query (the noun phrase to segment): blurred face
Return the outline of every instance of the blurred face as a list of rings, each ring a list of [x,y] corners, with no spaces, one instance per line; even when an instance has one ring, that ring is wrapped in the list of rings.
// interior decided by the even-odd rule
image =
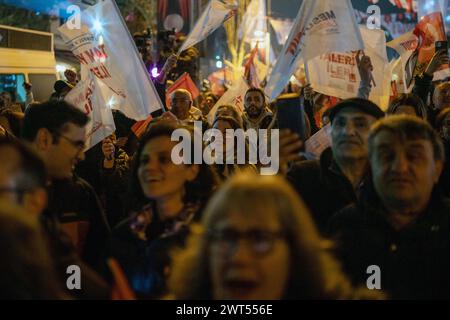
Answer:
[[[335,159],[354,158],[360,158],[367,157],[368,152],[367,145],[370,126],[376,121],[376,118],[360,111],[354,108],[344,108],[334,117],[331,127],[331,132],[332,148]]]
[[[170,140],[170,136],[162,136],[151,139],[144,147],[139,159],[139,165],[137,173],[142,190],[145,196],[154,200],[161,200],[168,197],[184,195],[185,182],[194,180],[197,174],[198,167],[195,165],[187,166],[182,164],[178,165],[174,164],[171,159],[172,148],[178,143]]]
[[[245,96],[245,109],[248,115],[253,118],[256,118],[260,116],[264,109],[264,100],[260,92],[253,91],[249,91]]]
[[[230,212],[214,226],[214,237],[209,246],[209,265],[211,272],[214,299],[256,300],[261,299],[281,299],[284,294],[289,276],[290,260],[290,254],[288,245],[283,237],[280,223],[272,210],[255,212]]]
[[[186,120],[189,116],[189,111],[191,107],[192,103],[192,102],[188,94],[181,92],[176,91],[172,94],[171,99],[171,112],[180,120]]]
[[[58,179],[68,178],[72,177],[74,168],[78,162],[84,160],[84,152],[86,135],[86,131],[85,127],[80,127],[71,123],[69,123],[64,126],[66,130],[62,130],[61,133],[56,133],[57,141],[55,144],[50,132],[46,135],[50,143],[45,148],[45,153],[43,157],[50,177]]]
[[[221,120],[219,120],[215,122],[213,128],[216,129],[220,130],[224,138],[224,143],[225,145],[226,130],[229,129],[233,129],[229,122],[227,121]]]
[[[394,113],[394,114],[398,115],[403,114],[408,115],[417,116],[417,115],[414,108],[412,106],[406,105],[401,105],[397,107]]]
[[[47,194],[44,188],[36,187],[32,189],[29,185],[26,187],[24,172],[18,166],[22,159],[17,151],[13,147],[7,146],[2,146],[0,149],[0,200],[4,200],[17,205],[23,208],[27,214],[37,215],[35,216],[41,215],[47,205]]]
[[[203,99],[201,107],[203,115],[206,116],[210,111],[214,105],[214,100],[210,97],[205,98],[207,99]]]
[[[390,132],[386,131],[382,131],[375,137],[373,145],[374,151],[370,159],[375,189],[385,205],[388,207],[414,206],[418,210],[425,207],[429,200],[433,187],[437,183],[442,167],[442,162],[434,160],[432,144],[429,140],[422,139],[406,141],[402,141]]]
[[[436,88],[433,95],[433,103],[436,108],[441,110],[445,108],[450,107],[450,82],[447,82],[442,84],[437,87]]]

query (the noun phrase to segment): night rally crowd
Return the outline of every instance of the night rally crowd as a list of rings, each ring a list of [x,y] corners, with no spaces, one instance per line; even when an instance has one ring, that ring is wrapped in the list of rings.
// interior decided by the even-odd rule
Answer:
[[[55,92],[47,102],[32,101],[32,87],[26,84],[27,104],[19,105],[7,91],[0,95],[0,299],[7,299],[244,299],[450,299],[450,80],[432,82],[432,74],[449,60],[447,51],[438,51],[423,74],[416,76],[413,92],[393,97],[386,112],[369,100],[371,61],[365,55],[358,64],[361,80],[358,97],[341,101],[324,112],[327,98],[309,87],[286,89],[303,95],[306,139],[330,122],[331,147],[324,150],[318,159],[312,159],[304,152],[305,140],[288,130],[280,130],[280,171],[276,176],[259,175],[260,164],[173,164],[171,150],[178,143],[170,139],[175,129],[184,128],[193,133],[192,121],[202,121],[204,129],[212,127],[224,133],[226,129],[277,129],[277,106],[267,102],[262,89],[250,88],[244,98],[245,111],[241,114],[233,105],[220,105],[210,126],[205,119],[218,98],[206,88],[194,102],[188,91],[181,89],[171,93],[171,111],[156,113],[140,135],[131,129],[135,121],[114,110],[116,132],[84,153],[88,116],[63,100],[65,95],[76,85],[77,74],[67,70],[66,79],[55,82]],[[159,77],[153,82],[165,102],[166,75],[180,62],[170,55]],[[81,289],[69,290],[67,267],[80,266]],[[368,288],[371,275],[370,266],[379,267],[381,288]]]

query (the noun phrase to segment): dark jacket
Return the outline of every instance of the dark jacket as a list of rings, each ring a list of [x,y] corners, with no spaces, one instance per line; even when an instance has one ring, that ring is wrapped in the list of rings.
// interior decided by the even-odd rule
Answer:
[[[59,228],[59,223],[52,213],[47,210],[40,217],[40,221],[44,235],[47,241],[50,253],[60,285],[60,287],[66,289],[66,293],[76,298],[85,300],[88,299],[111,299],[111,289],[103,279],[92,269],[82,261],[75,248],[72,243],[71,239]],[[66,269],[72,265],[80,266],[81,276],[81,289],[68,290],[66,283],[69,276]]]
[[[330,147],[322,152],[319,160],[310,160],[300,162],[291,167],[287,174],[287,179],[305,202],[310,211],[317,226],[322,233],[327,229],[328,221],[335,212],[343,208],[357,200],[357,195],[351,183],[343,174],[334,160]]]
[[[438,110],[433,109],[432,105],[428,105],[429,96],[433,94],[434,88],[432,82],[433,77],[428,76],[424,74],[415,77],[415,80],[412,92],[421,98],[424,104],[427,108],[428,122],[434,127],[436,117]]]
[[[99,253],[103,251],[106,241],[109,237],[110,231],[109,225],[99,200],[93,188],[84,180],[76,176],[71,179],[53,181],[48,190],[49,199],[48,210],[55,216],[63,231],[70,236],[75,247],[85,262],[94,268],[99,266]]]
[[[450,141],[444,141],[445,155],[445,161],[443,171],[440,178],[439,185],[440,189],[444,196],[450,198]]]
[[[368,266],[377,265],[381,272],[381,289],[386,291],[392,299],[450,299],[450,293],[450,226],[450,200],[434,195],[426,211],[411,225],[399,231],[392,228],[383,215],[385,211],[376,196],[356,204],[351,205],[337,213],[330,221],[330,233],[336,241],[337,249],[337,255],[343,264],[344,269],[355,284],[365,285],[370,274],[366,273]]]
[[[129,165],[129,158],[125,151],[120,148],[118,148],[115,154],[115,160],[113,168],[104,168],[103,163],[103,159],[101,159],[99,166],[100,180],[100,184],[97,190],[100,199],[105,210],[108,222],[112,228],[125,218],[124,213],[124,208],[125,196],[128,183]]]
[[[276,119],[274,119],[275,115],[267,108],[266,108],[257,120],[254,120],[249,117],[245,112],[242,114],[243,124],[245,130],[252,129],[272,129],[277,128],[278,124],[276,123]]]
[[[157,298],[167,293],[166,290],[166,280],[171,263],[170,254],[173,249],[183,247],[189,233],[189,225],[194,219],[197,220],[198,206],[187,207],[175,218],[163,222],[159,221],[155,207],[150,207],[152,219],[151,223],[147,225],[136,226],[143,220],[137,218],[139,215],[134,215],[120,223],[114,230],[108,246],[107,255],[114,257],[119,263],[123,269],[127,277],[131,287],[140,298]],[[145,230],[145,239],[136,233],[136,229]]]

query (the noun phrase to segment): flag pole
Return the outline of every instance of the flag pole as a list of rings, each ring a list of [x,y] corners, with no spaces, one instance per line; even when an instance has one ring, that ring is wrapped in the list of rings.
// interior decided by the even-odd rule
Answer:
[[[159,101],[163,111],[166,112],[167,110],[160,98],[158,93],[155,88],[143,60],[140,55],[135,43],[123,18],[119,8],[115,0],[110,0],[115,8],[115,9],[118,14],[120,22],[125,29],[131,42],[135,52],[142,67],[146,72],[145,73],[147,78],[150,83],[150,84],[154,91],[156,97]]]
[[[307,62],[305,62],[304,65],[305,75],[307,83],[310,84],[309,70]]]

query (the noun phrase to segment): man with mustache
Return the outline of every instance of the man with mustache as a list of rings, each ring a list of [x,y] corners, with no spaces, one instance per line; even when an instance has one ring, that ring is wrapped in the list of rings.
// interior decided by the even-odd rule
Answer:
[[[442,197],[437,186],[445,159],[442,142],[438,135],[427,122],[416,117],[403,115],[388,117],[378,122],[372,129],[368,138],[369,158],[372,175],[371,183],[358,202],[337,213],[331,220],[330,229],[339,244],[338,250],[345,269],[355,283],[367,283],[371,273],[367,271],[369,266],[376,265],[379,269],[379,288],[386,291],[392,299],[450,299],[450,277],[448,273],[450,266],[450,200]]]
[[[308,206],[318,227],[321,232],[325,232],[328,221],[332,214],[357,200],[359,189],[363,182],[368,170],[367,140],[370,127],[378,119],[384,116],[383,111],[375,104],[368,100],[357,98],[351,98],[341,102],[331,109],[329,116],[331,123],[331,148],[326,149],[321,155],[319,160],[303,161],[291,167],[287,174],[287,178],[292,184]]]

